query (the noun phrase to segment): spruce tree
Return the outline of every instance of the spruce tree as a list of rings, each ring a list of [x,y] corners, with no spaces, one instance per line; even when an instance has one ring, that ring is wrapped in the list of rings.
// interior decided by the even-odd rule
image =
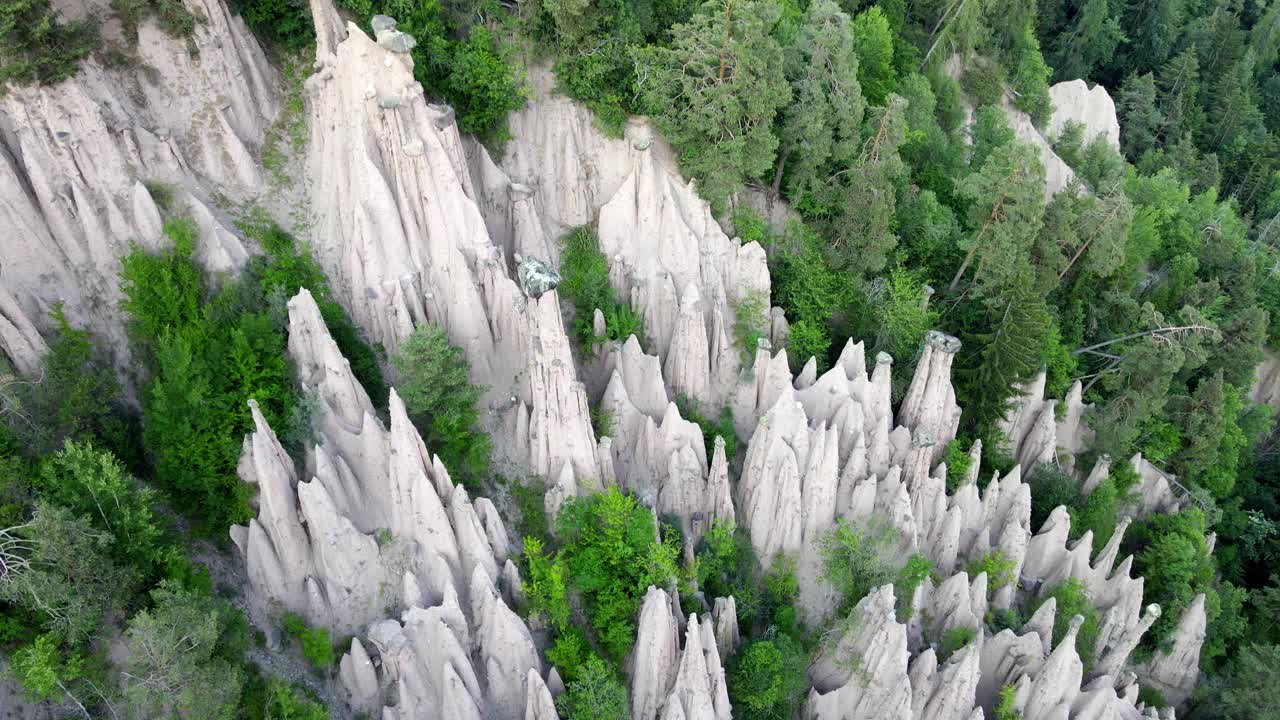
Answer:
[[[772,168],[779,143],[771,128],[775,113],[791,100],[791,91],[783,72],[782,49],[771,33],[780,16],[777,4],[769,0],[708,0],[691,20],[674,28],[672,47],[651,47],[640,58],[647,74],[643,87],[645,102],[663,131],[679,152],[682,168],[698,180],[700,194],[719,210],[750,179],[758,178]]]

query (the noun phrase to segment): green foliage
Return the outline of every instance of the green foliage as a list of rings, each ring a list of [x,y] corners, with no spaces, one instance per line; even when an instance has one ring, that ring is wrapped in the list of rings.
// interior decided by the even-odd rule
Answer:
[[[1031,528],[1041,528],[1052,512],[1057,506],[1067,506],[1069,511],[1078,503],[1079,485],[1073,477],[1052,464],[1042,464],[1037,466],[1030,480],[1032,505],[1031,512]],[[1073,519],[1072,527],[1074,531],[1077,524]]]
[[[772,718],[790,718],[796,714],[804,700],[809,686],[806,674],[809,658],[802,646],[786,634],[779,634],[773,639],[750,642],[742,648],[729,664],[727,680],[731,703],[735,709],[735,715],[750,720],[764,720]]]
[[[9,670],[31,699],[39,701],[59,700],[67,693],[66,683],[78,677],[82,670],[83,660],[77,653],[68,653],[60,647],[58,639],[52,633],[38,636],[33,642],[18,649],[12,655]]]
[[[14,402],[19,411],[8,418],[10,426],[26,453],[33,456],[44,455],[59,450],[68,439],[92,440],[112,450],[118,455],[134,462],[138,462],[134,429],[122,417],[123,413],[119,405],[121,389],[110,364],[96,346],[89,331],[71,327],[60,305],[51,314],[57,329],[39,371],[24,382],[15,383],[12,389]]]
[[[329,630],[323,628],[315,628],[307,626],[304,620],[297,614],[291,612],[284,615],[283,624],[286,633],[294,637],[299,641],[303,656],[315,667],[322,670],[326,670],[336,664],[337,660]]]
[[[705,445],[707,462],[711,462],[714,456],[715,440],[718,436],[724,442],[726,460],[732,461],[738,449],[738,437],[733,424],[732,410],[727,406],[723,407],[718,415],[714,420],[704,415],[697,402],[682,394],[677,397],[677,406],[683,418],[698,425],[702,432]]]
[[[840,599],[838,615],[845,615],[871,590],[894,579],[898,570],[895,565],[901,539],[897,530],[887,522],[874,520],[858,527],[844,519],[840,520],[818,540],[817,549],[822,560],[822,577],[835,591]]]
[[[562,633],[569,631],[571,624],[571,612],[567,591],[567,569],[561,557],[544,554],[542,541],[533,537],[525,537],[524,542],[524,554],[529,568],[523,585],[531,613],[541,616],[552,628]]]
[[[932,575],[934,569],[932,561],[919,553],[915,553],[908,557],[906,562],[899,571],[893,582],[894,586],[896,613],[899,622],[905,622],[913,615],[912,599],[916,589],[924,580]]]
[[[1097,610],[1092,604],[1083,583],[1078,578],[1071,578],[1038,597],[1028,612],[1028,617],[1032,616],[1038,608],[1053,597],[1056,603],[1053,636],[1053,643],[1055,647],[1065,636],[1070,627],[1071,619],[1078,614],[1084,619],[1076,638],[1076,651],[1087,668],[1092,665],[1101,619]]]
[[[470,384],[470,367],[461,349],[451,344],[444,330],[438,326],[424,323],[405,339],[391,360],[399,375],[397,387],[409,414],[427,446],[440,456],[453,479],[475,490],[489,472],[491,440],[480,428],[478,405],[486,389]]]
[[[74,75],[79,70],[79,62],[97,47],[99,42],[95,26],[88,20],[81,20],[70,23],[63,22],[49,0],[7,0],[0,8],[0,87],[10,81],[20,84],[54,85]]]
[[[641,89],[644,103],[679,154],[682,170],[697,180],[700,194],[719,210],[750,179],[760,176],[772,168],[779,142],[770,127],[774,114],[791,100],[791,90],[783,73],[782,49],[772,33],[780,14],[776,3],[761,0],[741,0],[729,6],[710,0],[687,22],[672,28],[672,47],[648,47],[639,60],[647,69],[647,80]]]
[[[569,232],[561,239],[562,249],[560,270],[561,281],[558,287],[559,294],[569,302],[573,309],[575,334],[583,348],[593,348],[606,340],[624,342],[633,334],[643,343],[644,335],[642,318],[625,303],[617,300],[609,280],[608,260],[599,247],[597,236],[590,226],[583,225]],[[606,321],[606,337],[596,337],[593,325],[595,309],[601,309]]]
[[[762,596],[755,583],[756,561],[747,532],[739,529],[732,520],[715,520],[704,534],[696,555],[696,582],[708,598],[734,597],[740,626],[749,629],[761,615]]]
[[[887,352],[899,361],[906,361],[912,358],[920,351],[925,335],[934,325],[938,315],[925,307],[924,284],[910,272],[901,267],[895,267],[890,272],[886,280],[877,287],[874,282],[868,293],[875,325],[874,335],[875,339],[874,352]]]
[[[122,564],[145,569],[159,560],[163,531],[152,509],[155,502],[154,492],[149,488],[139,485],[110,453],[94,449],[91,444],[68,441],[64,449],[45,461],[33,482],[45,501],[54,503],[89,521],[98,529],[108,534],[107,546],[113,559]]]
[[[769,306],[767,294],[759,292],[753,292],[732,303],[732,310],[734,314],[733,336],[744,365],[753,361],[760,340],[768,338],[769,314]]]
[[[239,227],[252,239],[256,240],[266,253],[265,257],[255,259],[247,270],[250,277],[256,279],[266,302],[271,303],[273,297],[291,298],[304,288],[311,293],[331,336],[350,365],[352,371],[377,407],[385,407],[388,395],[388,387],[382,374],[378,352],[368,343],[329,289],[327,277],[307,247],[296,242],[294,238],[273,222],[239,222]],[[288,308],[268,307],[268,311],[281,313],[283,323]]]
[[[1022,716],[1016,709],[1016,686],[1012,684],[1003,686],[999,694],[998,702],[995,708],[995,720],[1021,720]]]
[[[962,448],[961,441],[957,438],[948,443],[944,460],[947,467],[946,485],[948,494],[956,492],[965,482],[972,468],[973,458]]]
[[[10,575],[0,582],[0,600],[25,608],[38,617],[43,630],[68,643],[79,643],[87,640],[100,630],[105,620],[118,614],[132,597],[138,579],[135,571],[112,560],[109,552],[113,539],[110,533],[98,529],[85,518],[77,517],[69,510],[38,500],[33,517],[14,534],[23,540],[22,547],[31,548],[27,559],[29,566]]]
[[[1144,576],[1144,603],[1160,603],[1162,614],[1147,635],[1155,645],[1161,645],[1168,640],[1183,612],[1199,592],[1212,592],[1214,568],[1205,543],[1206,523],[1203,512],[1196,506],[1172,515],[1156,515],[1143,522],[1136,522],[1130,532],[1131,542],[1142,549],[1135,554],[1135,572]]]
[[[153,608],[139,612],[130,620],[125,639],[124,701],[135,716],[157,717],[173,712],[185,717],[234,718],[245,679],[240,657],[245,648],[247,627],[241,615],[231,606],[204,593],[188,590],[165,581],[152,592]]]
[[[136,28],[145,17],[153,16],[161,29],[172,37],[190,39],[193,35],[197,17],[179,0],[112,0],[111,6],[124,27],[126,36],[131,43],[136,43]]]
[[[1273,720],[1280,716],[1280,700],[1275,691],[1276,684],[1280,679],[1280,645],[1270,644],[1245,644],[1232,660],[1227,671],[1210,682],[1203,705],[1212,717],[1224,720]]]
[[[534,476],[512,484],[510,488],[511,496],[517,512],[515,526],[519,537],[532,537],[545,543],[549,536],[549,522],[546,511],[545,500],[547,489],[545,481],[538,477]]]
[[[315,40],[315,31],[308,4],[299,0],[240,0],[232,4],[258,37],[269,41],[287,49],[302,49]]]
[[[267,684],[267,701],[261,716],[265,720],[329,720],[331,716],[323,704],[310,698],[303,690],[274,679]]]
[[[568,683],[566,693],[556,700],[557,710],[566,720],[625,720],[630,716],[626,689],[614,670],[597,656],[592,655],[583,665],[577,679]]]
[[[1001,588],[1016,583],[1016,561],[1012,559],[1006,559],[1001,551],[994,550],[969,564],[965,571],[971,579],[982,573],[986,572],[988,595],[992,595]]]
[[[389,15],[397,20],[398,29],[414,37],[417,42],[411,53],[414,64],[414,75],[429,95],[443,98],[456,109],[459,130],[499,144],[507,139],[506,115],[518,109],[525,103],[521,72],[508,50],[490,28],[478,24],[468,26],[446,13],[439,0],[345,0],[342,4],[352,10],[366,29],[374,14]]]
[[[668,587],[675,581],[678,547],[656,541],[656,520],[650,511],[634,499],[612,488],[602,493],[572,498],[562,506],[556,520],[557,536],[562,544],[558,557],[568,569],[568,587],[581,595],[586,614],[599,645],[608,658],[619,664],[630,649],[635,633],[635,617],[647,586]]]
[[[977,635],[976,629],[968,626],[957,626],[943,633],[937,655],[939,664],[944,662],[953,654],[974,641]]]
[[[868,102],[875,106],[883,106],[888,96],[894,89],[896,81],[893,59],[894,46],[893,35],[887,18],[880,7],[874,5],[854,18],[852,26],[855,51],[858,59],[857,68],[858,81]]]

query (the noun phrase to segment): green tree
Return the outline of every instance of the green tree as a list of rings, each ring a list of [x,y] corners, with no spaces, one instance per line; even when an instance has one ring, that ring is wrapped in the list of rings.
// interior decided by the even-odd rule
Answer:
[[[822,579],[833,588],[840,599],[839,615],[845,615],[874,588],[894,580],[897,572],[896,563],[901,539],[896,529],[888,523],[877,521],[858,526],[842,519],[818,540],[817,549],[822,561]]]
[[[645,102],[680,155],[682,169],[698,180],[700,194],[718,209],[749,179],[759,177],[773,167],[778,141],[771,128],[775,113],[791,100],[791,91],[783,72],[782,49],[771,33],[780,16],[776,3],[759,0],[710,0],[686,23],[674,27],[671,48],[653,47],[643,55],[650,72],[643,89]]]
[[[611,668],[597,656],[592,655],[584,664],[577,680],[570,682],[565,693],[556,702],[558,712],[568,720],[625,720],[630,716],[626,689]]]
[[[1078,578],[1071,578],[1041,595],[1027,612],[1028,617],[1032,616],[1038,608],[1050,599],[1055,599],[1055,609],[1053,635],[1053,644],[1055,648],[1066,635],[1073,617],[1079,614],[1084,621],[1076,636],[1076,651],[1087,668],[1092,664],[1101,621],[1100,615],[1090,602],[1084,584]]]
[[[805,699],[808,683],[805,672],[808,664],[808,655],[796,641],[787,635],[779,634],[775,638],[753,641],[744,646],[730,664],[727,681],[730,698],[737,714],[747,720],[762,720],[794,717]]]
[[[852,24],[853,45],[857,58],[857,78],[869,104],[882,107],[895,87],[896,77],[893,60],[894,44],[893,33],[887,18],[879,6],[872,6],[855,17]]]
[[[793,102],[782,109],[779,132],[781,146],[774,181],[774,192],[779,190],[785,168],[789,195],[799,197],[825,183],[832,173],[849,166],[859,153],[859,140],[865,104],[858,81],[858,60],[849,19],[832,0],[816,0],[809,5],[796,44],[786,49],[787,76],[791,79]]]
[[[1135,161],[1145,153],[1153,150],[1158,146],[1161,132],[1167,121],[1159,107],[1154,76],[1150,73],[1140,75],[1132,75],[1126,78],[1116,98],[1117,113],[1121,120],[1121,143],[1127,158]]]
[[[1055,37],[1050,59],[1056,72],[1056,77],[1063,80],[1092,77],[1096,69],[1110,64],[1118,47],[1125,39],[1117,12],[1119,5],[1108,0],[1085,0],[1069,28]]]
[[[42,628],[72,644],[87,640],[102,629],[105,620],[119,613],[131,598],[137,581],[136,572],[114,562],[108,554],[113,538],[110,534],[96,528],[86,519],[74,516],[69,510],[40,501],[30,521],[16,532],[22,540],[18,548],[26,551],[17,569],[0,578],[0,599],[30,610],[41,618]]]
[[[205,594],[185,589],[166,581],[150,593],[155,607],[140,612],[130,620],[125,639],[125,658],[122,679],[125,706],[136,716],[158,717],[175,714],[181,717],[234,718],[244,679],[238,656],[243,650],[244,638],[236,635],[244,631],[243,618],[237,622],[236,611],[228,605]]]
[[[430,450],[439,454],[454,479],[475,489],[489,471],[491,440],[480,428],[478,405],[486,389],[470,384],[469,365],[461,349],[450,344],[443,329],[433,324],[422,324],[404,341],[391,359],[400,377],[397,387],[409,414]]]
[[[1035,149],[1021,142],[1014,141],[996,147],[983,161],[981,167],[962,181],[959,189],[962,196],[970,201],[969,224],[974,233],[965,243],[967,253],[951,282],[950,289],[955,290],[976,258],[978,266],[974,273],[977,285],[990,295],[1010,290],[1010,286],[1018,283],[1036,233],[1041,225],[1044,208],[1043,192],[1044,170]]]
[[[85,717],[89,717],[88,711],[72,689],[76,681],[84,672],[83,659],[78,653],[65,651],[53,634],[45,634],[38,637],[35,641],[16,650],[12,655],[9,670],[13,677],[18,680],[29,697],[35,700],[60,702],[63,698],[78,707]]]
[[[1016,395],[1018,385],[1032,378],[1043,366],[1044,350],[1052,328],[1052,320],[1043,297],[1036,293],[1028,275],[1021,280],[1012,281],[1001,294],[984,300],[977,315],[979,327],[962,335],[963,346],[974,349],[963,357],[957,375],[961,390],[970,399],[964,415],[971,428],[982,430],[992,427],[1006,414],[1008,400]]]

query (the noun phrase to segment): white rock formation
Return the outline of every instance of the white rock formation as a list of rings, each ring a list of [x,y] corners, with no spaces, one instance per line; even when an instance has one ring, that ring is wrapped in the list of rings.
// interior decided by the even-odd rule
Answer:
[[[472,501],[420,439],[394,389],[389,400],[390,427],[386,430],[327,330],[312,296],[304,289],[289,302],[289,351],[305,393],[317,398],[318,410],[312,421],[321,440],[307,456],[309,481],[299,482],[293,464],[254,405],[255,432],[246,439],[240,466],[242,478],[259,486],[259,515],[247,527],[235,526],[230,533],[246,559],[253,613],[264,627],[275,627],[269,618],[285,609],[301,614],[310,624],[325,627],[340,635],[357,634],[339,669],[354,708],[379,711],[384,688],[394,686],[397,702],[382,717],[406,720],[440,717],[487,717],[515,720],[526,714],[527,675],[541,673],[541,663],[529,629],[508,607],[500,591],[513,592],[520,586],[503,525],[487,499]],[[369,661],[370,646],[381,656],[380,670]],[[384,619],[403,610],[402,621]],[[368,646],[357,639],[367,630]],[[541,696],[533,691],[535,712]]]
[[[706,617],[700,621],[695,613],[686,622],[684,648],[680,648],[678,612],[666,591],[650,586],[644,600],[637,629],[637,640],[631,663],[631,717],[635,720],[670,720],[677,718],[692,720],[731,720],[731,710],[714,621]]]
[[[89,57],[75,76],[54,86],[9,87],[0,100],[0,226],[22,242],[0,242],[0,349],[21,369],[30,369],[42,348],[30,331],[48,327],[51,307],[61,302],[72,325],[91,328],[124,361],[127,345],[119,303],[119,259],[136,243],[150,250],[163,245],[161,212],[144,182],[159,182],[170,186],[175,204],[192,216],[199,229],[198,258],[211,272],[237,269],[248,257],[246,249],[208,202],[214,192],[239,200],[257,194],[265,184],[254,155],[279,107],[278,79],[251,33],[221,0],[182,0],[187,10],[201,17],[189,41],[178,42],[165,35],[153,19],[143,19],[136,31],[138,61],[122,68],[108,68]]]
[[[1083,129],[1083,140],[1086,145],[1101,135],[1114,148],[1118,150],[1120,146],[1120,130],[1114,103],[1106,89],[1099,84],[1090,88],[1085,80],[1079,79],[1057,83],[1049,88],[1049,95],[1054,107],[1047,129],[1048,136],[1052,138],[1059,136],[1066,123],[1071,122],[1081,125]]]

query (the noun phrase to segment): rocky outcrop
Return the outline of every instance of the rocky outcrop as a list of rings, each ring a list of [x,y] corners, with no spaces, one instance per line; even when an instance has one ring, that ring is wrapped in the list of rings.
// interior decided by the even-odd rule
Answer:
[[[731,710],[715,625],[724,621],[690,615],[685,624],[685,642],[682,650],[679,641],[679,614],[667,592],[650,586],[641,609],[636,643],[631,662],[631,719],[636,720],[671,720],[677,718],[691,720],[731,720]],[[722,606],[721,599],[717,599],[717,606]]]
[[[176,212],[192,216],[200,232],[196,256],[211,272],[238,269],[248,257],[247,249],[208,199],[215,193],[240,201],[258,193],[265,183],[255,156],[266,129],[278,112],[278,79],[253,36],[221,0],[182,0],[187,10],[202,17],[188,42],[174,42],[149,18],[136,27],[136,62],[108,69],[92,58],[84,60],[77,75],[55,86],[10,87],[0,98],[0,225],[23,242],[0,243],[0,349],[21,369],[29,369],[40,346],[31,339],[31,328],[48,328],[50,308],[61,302],[72,325],[91,328],[123,360],[128,345],[119,306],[119,259],[136,243],[149,250],[163,246],[161,211],[150,189],[165,184]]]
[[[1172,645],[1166,650],[1157,650],[1151,661],[1138,670],[1138,674],[1144,683],[1158,690],[1168,702],[1176,706],[1185,702],[1198,684],[1200,653],[1206,635],[1207,619],[1205,604],[1205,594],[1197,595],[1181,618],[1172,638]]]
[[[305,393],[317,400],[312,422],[320,440],[307,454],[307,482],[297,477],[292,461],[254,405],[255,432],[247,437],[239,469],[243,480],[259,486],[258,517],[230,533],[246,560],[251,608],[261,627],[274,628],[270,618],[287,609],[338,635],[356,635],[339,673],[355,707],[375,712],[390,704],[383,716],[403,720],[438,717],[490,717],[514,720],[525,715],[528,673],[541,673],[541,663],[529,630],[503,599],[519,592],[519,575],[509,558],[511,550],[501,519],[487,499],[472,501],[463,487],[454,485],[441,461],[425,447],[393,389],[389,401],[390,426],[385,428],[331,337],[310,294],[304,289],[289,302],[289,351]],[[378,667],[370,661],[370,647],[380,659]],[[396,702],[383,702],[390,692]],[[401,620],[385,619],[399,612]]]
[[[1120,146],[1120,131],[1115,105],[1106,89],[1099,84],[1090,88],[1085,80],[1079,79],[1057,83],[1049,88],[1049,93],[1054,109],[1047,126],[1047,135],[1051,138],[1058,137],[1068,122],[1079,124],[1083,130],[1083,140],[1086,145],[1099,136],[1118,151]]]
[[[1054,462],[1069,472],[1074,468],[1075,456],[1092,446],[1093,433],[1084,423],[1085,414],[1093,407],[1084,403],[1081,382],[1075,381],[1061,402],[1064,407],[1059,416],[1057,400],[1044,398],[1046,374],[1042,371],[1021,389],[1021,393],[1011,404],[1010,410],[999,426],[1007,444],[1006,451],[1030,473],[1037,464]]]
[[[1255,380],[1250,392],[1250,400],[1257,403],[1269,405],[1274,408],[1280,409],[1280,359],[1272,350],[1266,350],[1262,363],[1255,370]]]

